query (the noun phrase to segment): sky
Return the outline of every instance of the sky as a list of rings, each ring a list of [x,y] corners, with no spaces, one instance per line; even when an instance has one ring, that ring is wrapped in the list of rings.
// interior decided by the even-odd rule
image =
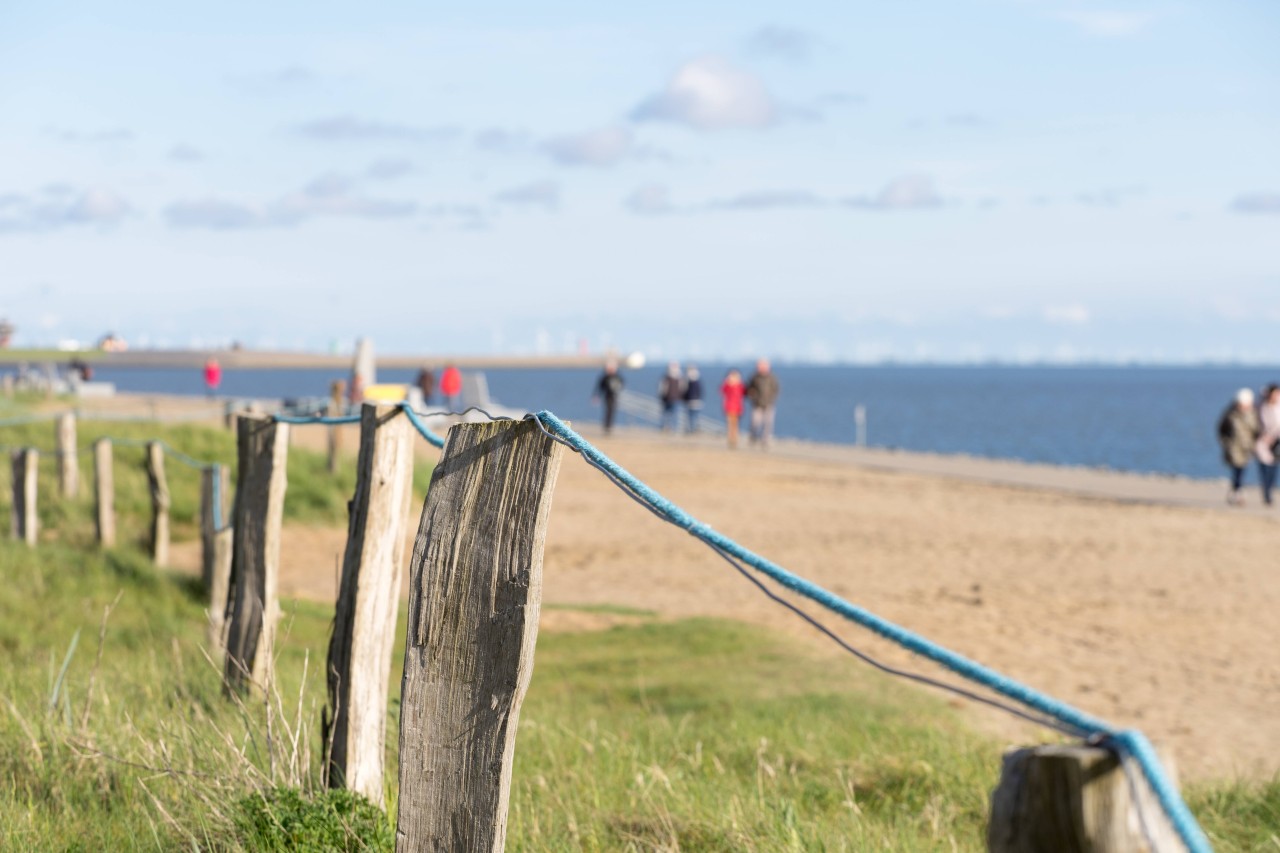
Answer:
[[[447,354],[641,351],[653,358],[776,358],[821,362],[1280,362],[1280,4],[1255,2],[968,0],[582,3],[242,2],[203,4],[6,0],[0,4],[0,315],[17,326],[15,346],[94,341],[110,330],[136,346],[244,346],[347,351],[364,335],[382,352]]]

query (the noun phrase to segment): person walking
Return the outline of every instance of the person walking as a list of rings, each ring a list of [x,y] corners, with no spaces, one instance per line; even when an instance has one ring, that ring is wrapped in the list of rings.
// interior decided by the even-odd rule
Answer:
[[[684,381],[679,364],[673,361],[668,364],[667,371],[659,381],[658,395],[662,405],[661,428],[664,432],[670,431],[678,425],[678,406],[684,399]]]
[[[736,449],[738,445],[739,429],[739,420],[742,414],[745,389],[740,372],[736,369],[729,369],[721,386],[723,412],[725,419],[728,445],[730,449]]]
[[[760,445],[767,448],[772,440],[775,417],[776,403],[780,393],[780,385],[776,376],[772,373],[770,362],[763,358],[758,360],[756,370],[747,385],[746,394],[752,405],[751,420],[751,443]]]
[[[683,395],[688,421],[688,432],[692,434],[697,431],[697,419],[703,405],[703,387],[700,372],[695,365],[690,365],[686,372],[685,390]]]
[[[205,362],[203,370],[203,374],[207,395],[211,397],[215,396],[221,382],[222,376],[222,369],[220,364],[215,357],[210,356]]]
[[[603,401],[603,428],[606,435],[612,432],[618,398],[626,384],[618,371],[618,363],[611,358],[605,364],[604,370],[597,382],[592,399],[593,403]]]
[[[457,410],[462,389],[462,378],[459,370],[454,364],[446,364],[440,378],[439,390],[443,398],[445,409],[452,412]]]
[[[1241,490],[1245,469],[1255,452],[1255,447],[1259,434],[1259,419],[1254,407],[1254,394],[1249,388],[1242,388],[1236,393],[1235,397],[1219,419],[1217,431],[1224,461],[1231,473],[1231,484],[1226,503],[1235,506],[1244,505]],[[1259,465],[1264,464],[1259,456]],[[1267,491],[1264,486],[1264,497]]]
[[[1262,495],[1264,504],[1270,506],[1273,502],[1273,492],[1277,477],[1277,451],[1280,447],[1280,385],[1272,383],[1264,389],[1262,401],[1258,408],[1256,427],[1257,436],[1253,451],[1258,460]]]
[[[423,406],[431,403],[435,388],[435,378],[433,373],[429,367],[423,366],[419,372],[415,381],[417,386],[421,393]]]

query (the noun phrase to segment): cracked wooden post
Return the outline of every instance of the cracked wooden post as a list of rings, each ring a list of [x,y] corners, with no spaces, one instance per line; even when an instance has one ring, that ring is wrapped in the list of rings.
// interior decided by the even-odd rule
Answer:
[[[1004,755],[1001,779],[992,796],[987,842],[989,853],[1159,853],[1186,850],[1136,764],[1127,774],[1115,752],[1098,747],[1066,744],[1012,750]]]
[[[38,485],[37,472],[39,454],[37,450],[30,448],[14,450],[11,455],[12,477],[11,533],[13,538],[23,541],[29,546],[33,547],[37,544],[38,530],[37,489]]]
[[[152,518],[150,542],[153,562],[159,567],[168,566],[170,538],[170,494],[165,473],[164,452],[162,443],[153,441],[146,444],[147,470],[152,508]]]
[[[224,689],[237,692],[249,686],[265,692],[272,679],[274,634],[278,611],[277,589],[281,531],[287,478],[288,424],[274,422],[273,418],[244,415],[237,422],[238,467],[231,568],[226,611],[226,656],[224,670]]]
[[[79,495],[79,476],[77,442],[76,414],[68,412],[57,417],[56,424],[56,441],[59,476],[59,490],[61,497],[74,498]]]
[[[113,464],[113,446],[110,439],[102,438],[94,442],[94,473],[95,517],[97,540],[101,547],[113,547],[116,543],[116,527],[114,505]]]
[[[362,407],[357,482],[351,505],[348,535],[326,671],[329,702],[323,728],[328,780],[331,787],[347,787],[379,805],[383,802],[384,759],[389,675],[405,556],[405,536],[412,492],[415,432],[396,407],[367,404]]]
[[[501,851],[504,845],[513,756],[520,707],[531,675],[539,612],[546,524],[564,446],[546,436],[533,421],[458,424],[451,429],[433,476],[414,545],[401,707],[399,788],[396,851]]]

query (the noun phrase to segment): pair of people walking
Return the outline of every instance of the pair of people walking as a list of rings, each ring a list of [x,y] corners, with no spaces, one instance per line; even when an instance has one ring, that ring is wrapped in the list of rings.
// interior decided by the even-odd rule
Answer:
[[[1245,470],[1251,460],[1257,458],[1263,503],[1272,506],[1278,466],[1277,454],[1280,450],[1280,386],[1274,383],[1267,386],[1256,406],[1254,393],[1248,388],[1241,388],[1219,420],[1217,432],[1224,460],[1230,471],[1230,489],[1227,499],[1229,504],[1239,506],[1244,504],[1242,489]]]
[[[750,440],[752,444],[767,448],[772,440],[777,402],[780,392],[780,384],[767,359],[760,359],[750,380],[744,384],[741,373],[736,369],[729,370],[721,387],[723,410],[726,422],[728,446],[733,450],[739,445],[739,422],[744,412],[744,400],[751,402]]]
[[[659,382],[658,395],[662,405],[661,427],[663,431],[672,431],[678,427],[679,411],[682,404],[687,414],[687,431],[692,433],[697,431],[697,421],[703,405],[703,386],[699,370],[692,364],[682,373],[679,363],[673,361],[668,364],[667,370]]]

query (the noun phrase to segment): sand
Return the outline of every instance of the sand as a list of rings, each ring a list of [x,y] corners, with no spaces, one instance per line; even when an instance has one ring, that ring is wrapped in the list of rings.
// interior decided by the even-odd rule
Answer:
[[[771,452],[729,451],[718,444],[633,434],[599,440],[604,451],[694,515],[753,550],[886,618],[1118,725],[1139,727],[1174,760],[1183,779],[1268,778],[1280,771],[1280,716],[1270,706],[1280,698],[1280,657],[1276,652],[1280,578],[1274,565],[1280,513],[1229,510],[1221,503],[1225,488],[1215,483],[969,459],[786,444]],[[831,649],[834,680],[861,666],[762,595],[704,546],[638,507],[578,458],[566,455],[555,495],[546,551],[544,601],[550,605],[605,604],[652,610],[664,618],[704,615],[739,619],[813,639],[816,648]],[[285,531],[280,595],[332,600],[345,531],[292,526]],[[831,615],[825,619],[858,647],[894,663],[932,672],[927,665]],[[987,712],[974,712],[974,722],[1011,741],[1034,742],[1046,736]],[[610,620],[546,610],[544,628],[593,628]],[[297,443],[322,447],[323,429],[296,429]],[[197,554],[186,544],[175,555],[190,568]]]

